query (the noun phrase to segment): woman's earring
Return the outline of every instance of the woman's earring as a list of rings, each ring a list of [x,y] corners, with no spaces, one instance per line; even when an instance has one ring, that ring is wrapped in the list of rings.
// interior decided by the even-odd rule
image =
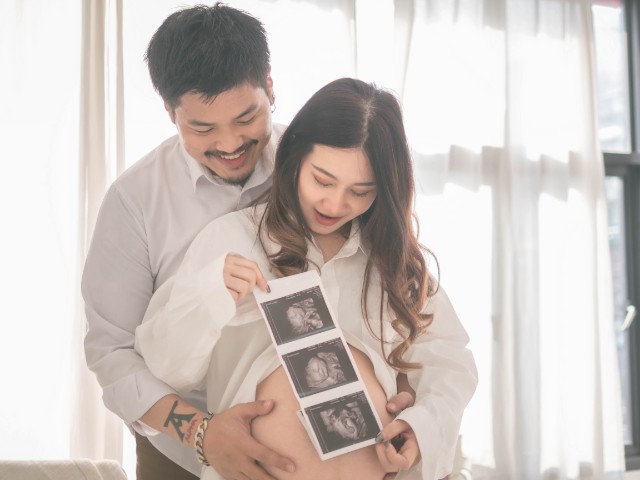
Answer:
[[[271,113],[274,113],[276,109],[275,101],[276,97],[274,93],[272,93],[271,102]]]

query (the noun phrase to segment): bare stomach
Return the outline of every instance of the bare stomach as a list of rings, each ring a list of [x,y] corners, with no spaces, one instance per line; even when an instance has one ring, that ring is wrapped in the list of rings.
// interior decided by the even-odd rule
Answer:
[[[325,461],[321,460],[296,414],[300,408],[284,369],[280,367],[259,384],[256,390],[256,400],[271,399],[275,401],[274,409],[269,415],[258,417],[252,422],[252,434],[259,442],[293,461],[296,466],[296,472],[288,473],[277,469],[267,468],[270,474],[280,480],[346,480],[361,479],[382,480],[385,473],[377,458],[374,446],[362,448]],[[385,410],[386,396],[374,374],[373,367],[368,357],[353,347],[351,351],[363,380],[381,421],[385,425],[393,419]]]

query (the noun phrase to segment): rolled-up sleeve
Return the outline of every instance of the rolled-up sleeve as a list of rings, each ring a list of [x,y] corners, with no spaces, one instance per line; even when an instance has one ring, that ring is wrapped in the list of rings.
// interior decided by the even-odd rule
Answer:
[[[425,310],[434,315],[432,324],[411,348],[405,357],[409,361],[422,363],[423,368],[408,374],[410,384],[416,392],[416,404],[399,414],[398,418],[407,422],[416,433],[421,453],[421,463],[409,473],[398,478],[413,479],[434,480],[442,478],[451,473],[460,426],[464,410],[475,392],[478,380],[476,366],[472,353],[467,347],[469,339],[452,306],[444,290],[440,287],[436,294],[430,298]]]
[[[103,400],[107,408],[129,423],[136,421],[157,401],[174,390],[151,373],[140,356],[134,349],[134,335],[136,327],[140,324],[152,294],[154,279],[150,269],[146,237],[141,213],[134,208],[113,185],[106,194],[97,221],[84,269],[81,288],[85,304],[87,323],[87,332],[84,339],[85,353],[88,366],[96,375],[103,390]]]

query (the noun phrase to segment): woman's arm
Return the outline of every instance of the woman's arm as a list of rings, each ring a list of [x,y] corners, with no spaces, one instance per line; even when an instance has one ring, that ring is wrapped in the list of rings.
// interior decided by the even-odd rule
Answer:
[[[441,285],[436,295],[430,298],[425,311],[434,314],[432,323],[404,357],[409,361],[423,364],[423,369],[407,373],[409,382],[416,392],[416,404],[399,414],[397,419],[405,422],[415,433],[421,456],[420,469],[424,480],[443,478],[451,472],[462,415],[475,390],[477,383],[477,371],[473,357],[467,346],[469,339],[452,306]],[[389,440],[396,433],[398,426],[395,422],[385,428],[384,440]]]
[[[236,313],[236,303],[251,292],[256,282],[248,279],[245,269],[247,261],[238,262],[239,256],[227,254],[232,248],[242,250],[242,235],[230,236],[228,231],[238,231],[242,226],[229,221],[227,216],[208,224],[191,244],[176,275],[162,285],[153,296],[143,322],[136,330],[136,346],[154,374],[178,390],[193,388],[202,382],[210,366],[213,349],[221,337],[223,328]],[[204,439],[203,455],[216,470],[226,478],[235,478],[242,473],[257,479],[273,479],[255,461],[281,470],[294,470],[295,466],[286,458],[278,455],[254,440],[250,434],[250,426],[255,417],[268,414],[273,406],[273,402],[254,402],[232,407],[215,415],[208,425]],[[158,430],[171,434],[193,448],[194,426],[199,425],[205,413],[169,395],[157,402],[141,419]],[[209,389],[218,387],[207,385]],[[261,283],[266,286],[263,277]]]
[[[235,302],[227,290],[223,282],[224,254],[217,258],[211,258],[211,251],[199,241],[190,247],[184,261],[175,276],[165,282],[154,294],[150,302],[142,324],[137,327],[135,337],[135,349],[141,354],[152,373],[177,390],[190,390],[201,384],[209,366],[212,350],[220,337],[222,329],[235,313]],[[204,237],[199,237],[195,240],[205,240],[209,235],[205,233]]]

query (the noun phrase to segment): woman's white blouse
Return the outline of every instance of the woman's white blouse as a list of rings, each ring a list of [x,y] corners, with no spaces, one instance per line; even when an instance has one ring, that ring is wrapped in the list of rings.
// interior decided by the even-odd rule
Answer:
[[[267,328],[253,296],[246,297],[237,306],[224,284],[222,271],[227,254],[234,253],[256,262],[268,281],[274,278],[257,235],[257,221],[264,211],[264,205],[228,214],[208,224],[191,244],[177,273],[154,293],[142,324],[136,329],[135,349],[143,356],[152,373],[180,392],[206,386],[208,411],[219,412],[239,403],[254,400],[256,385],[279,365]],[[451,471],[462,414],[476,387],[477,371],[472,354],[466,347],[469,339],[444,291],[441,286],[435,295],[429,299],[423,310],[434,314],[433,322],[405,356],[406,360],[419,362],[425,367],[409,374],[409,381],[416,394],[416,404],[397,416],[412,427],[418,439],[422,460],[418,465],[398,478],[430,480],[445,477]],[[369,333],[362,314],[361,297],[367,256],[361,245],[359,228],[355,222],[350,236],[336,256],[325,263],[318,248],[311,241],[308,246],[310,268],[318,267],[328,302],[349,343],[359,343],[372,360],[376,374],[388,396],[395,394],[395,372],[385,364],[379,340]],[[380,289],[373,287],[369,294],[369,313],[379,313]],[[398,339],[391,326],[389,312],[384,312],[385,339]],[[279,248],[263,235],[263,246],[271,253]],[[206,468],[205,478],[219,478],[211,468]],[[374,275],[372,285],[379,285]]]

